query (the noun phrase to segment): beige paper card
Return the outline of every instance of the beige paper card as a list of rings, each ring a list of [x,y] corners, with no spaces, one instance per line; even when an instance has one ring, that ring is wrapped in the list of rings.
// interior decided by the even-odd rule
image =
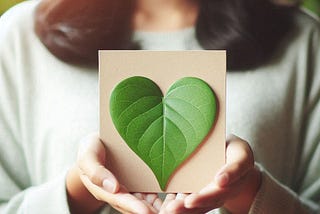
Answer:
[[[223,165],[225,161],[225,111],[226,107],[225,100],[226,64],[226,51],[99,51],[99,64],[100,104],[100,136],[104,143],[107,149],[107,167],[113,172],[120,182],[126,186],[130,192],[162,192],[156,177],[153,172],[145,162],[134,152],[130,148],[119,134],[112,120],[110,112],[110,97],[113,90],[119,83],[128,78],[136,76],[140,76],[148,78],[157,84],[165,96],[172,84],[184,77],[196,77],[205,81],[213,89],[217,102],[217,109],[215,121],[207,136],[197,148],[173,173],[170,178],[164,191],[167,192],[182,192],[186,193],[197,192],[213,180],[216,173]]]

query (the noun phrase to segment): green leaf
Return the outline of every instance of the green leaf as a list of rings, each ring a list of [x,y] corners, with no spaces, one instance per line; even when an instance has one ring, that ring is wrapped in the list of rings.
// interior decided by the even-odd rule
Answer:
[[[110,113],[115,126],[121,136],[127,144],[151,169],[155,175],[162,190],[165,190],[169,179],[174,171],[193,153],[209,132],[215,120],[217,107],[215,95],[210,87],[207,83],[200,79],[192,77],[186,77],[179,80],[170,87],[164,98],[160,88],[151,80],[144,77],[136,76],[124,80],[115,87],[111,95],[110,102]]]

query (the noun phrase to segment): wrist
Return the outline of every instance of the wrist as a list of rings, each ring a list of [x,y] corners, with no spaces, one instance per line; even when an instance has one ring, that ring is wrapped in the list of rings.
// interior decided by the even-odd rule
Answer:
[[[69,207],[70,212],[73,213],[93,213],[99,210],[105,204],[102,202],[97,200],[87,189],[82,182],[80,178],[80,171],[77,166],[73,166],[69,171],[67,175],[66,182],[66,188]]]
[[[261,173],[259,169],[255,168],[254,168],[248,172],[244,179],[244,182],[242,190],[234,199],[227,201],[224,205],[225,208],[229,211],[234,214],[241,214],[248,213],[254,200],[256,195],[260,188],[261,182]]]

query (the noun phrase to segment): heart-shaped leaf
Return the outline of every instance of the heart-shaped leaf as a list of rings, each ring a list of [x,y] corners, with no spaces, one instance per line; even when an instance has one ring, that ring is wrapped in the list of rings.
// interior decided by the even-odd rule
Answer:
[[[184,160],[189,157],[206,136],[210,130],[214,122],[217,108],[215,95],[209,85],[199,78],[189,77],[182,78],[173,84],[168,91],[166,96],[164,97],[159,87],[151,80],[144,77],[136,76],[124,80],[115,87],[111,95],[110,102],[110,113],[115,126],[121,136],[127,144],[151,169],[155,175],[162,190],[165,190],[166,186],[171,175]]]

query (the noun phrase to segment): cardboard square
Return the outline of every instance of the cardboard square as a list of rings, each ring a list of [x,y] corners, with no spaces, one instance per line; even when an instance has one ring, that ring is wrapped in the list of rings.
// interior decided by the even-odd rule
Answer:
[[[180,192],[185,193],[198,192],[209,183],[213,180],[216,173],[225,164],[225,116],[226,102],[225,93],[226,71],[226,51],[114,51],[104,50],[99,52],[99,76],[100,98],[100,137],[105,144],[107,151],[107,166],[114,174],[121,183],[127,187],[130,192],[162,192],[154,174],[151,170],[129,147],[120,136],[112,121],[109,110],[109,100],[113,88],[123,80],[135,76],[144,76],[154,81],[165,95],[171,85],[178,80],[184,77],[197,77],[207,82],[213,90],[217,99],[218,106],[216,120],[209,134],[192,155],[174,172],[169,181],[165,192]]]

